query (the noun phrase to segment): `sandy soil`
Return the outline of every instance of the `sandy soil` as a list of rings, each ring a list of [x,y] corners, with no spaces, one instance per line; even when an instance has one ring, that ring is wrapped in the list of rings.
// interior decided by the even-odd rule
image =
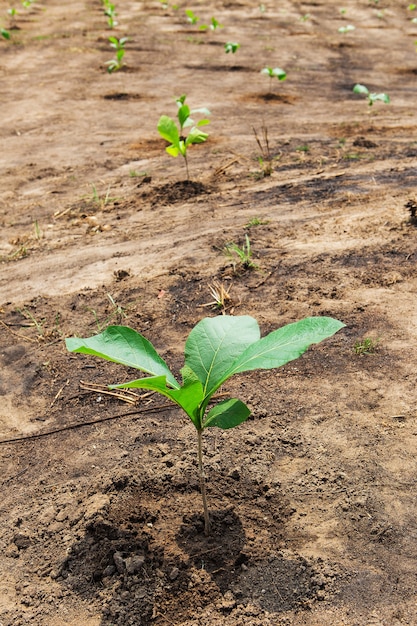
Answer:
[[[0,422],[2,491],[0,537],[0,624],[4,626],[194,625],[207,626],[343,626],[417,624],[416,416],[417,311],[416,244],[417,113],[415,109],[417,25],[406,2],[354,0],[318,2],[196,2],[175,7],[156,1],[116,1],[118,28],[108,29],[101,2],[47,0],[19,9],[13,25],[6,12],[10,4],[0,0],[0,25],[11,30],[11,40],[0,40],[1,116],[0,263]],[[254,414],[234,431],[207,433],[205,444],[213,534],[203,535],[193,425],[162,399],[145,394],[108,396],[106,384],[131,379],[131,370],[65,351],[64,337],[92,335],[112,323],[131,325],[151,340],[176,373],[180,370],[185,339],[198,319],[223,312],[210,305],[210,287],[217,282],[230,291],[226,313],[256,316],[263,333],[309,315],[328,315],[342,320],[347,328],[282,369],[236,376],[223,389],[247,402]],[[211,112],[208,142],[190,149],[190,182],[185,181],[184,163],[167,155],[155,127],[161,114],[176,115],[174,97],[184,93],[192,107],[207,106]],[[244,244],[248,235],[257,269],[247,270],[224,253],[226,243]],[[124,69],[109,75],[104,64],[113,57],[108,36],[127,37]],[[369,105],[351,90],[356,82],[390,95],[392,103]],[[225,28],[203,32],[184,18],[189,8],[207,24],[213,15]],[[288,80],[272,83],[259,71],[265,66],[285,68]],[[236,55],[225,54],[223,44],[230,40],[242,44]],[[337,29],[349,25],[356,28],[343,34]]]

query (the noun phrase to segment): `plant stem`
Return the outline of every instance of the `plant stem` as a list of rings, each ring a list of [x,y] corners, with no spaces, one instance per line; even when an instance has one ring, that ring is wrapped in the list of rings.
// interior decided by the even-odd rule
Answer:
[[[184,156],[186,168],[187,178],[187,183],[189,180],[189,173],[188,164],[187,155],[185,154]]]
[[[199,473],[200,487],[203,503],[205,526],[204,532],[207,537],[210,533],[210,522],[207,502],[206,487],[206,479],[204,467],[203,463],[202,442],[202,430],[198,430],[198,465]]]

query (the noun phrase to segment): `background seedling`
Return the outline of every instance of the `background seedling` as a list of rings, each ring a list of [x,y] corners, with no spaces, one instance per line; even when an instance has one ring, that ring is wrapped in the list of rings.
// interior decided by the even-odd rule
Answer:
[[[265,75],[269,76],[269,91],[271,91],[272,83],[273,78],[277,78],[278,81],[284,81],[287,77],[287,76],[286,72],[282,69],[278,67],[274,68],[268,67],[266,67],[261,70],[261,74],[265,74]]]
[[[106,328],[111,322],[115,320],[119,324],[126,320],[128,316],[127,312],[129,307],[132,307],[134,303],[130,303],[128,306],[123,306],[116,302],[112,295],[108,292],[106,295],[110,303],[110,309],[108,313],[104,319],[100,322],[99,316],[96,310],[92,308],[86,309],[93,314],[98,331],[100,332]]]
[[[209,29],[213,31],[223,28],[223,25],[219,23],[217,19],[213,17],[212,17],[209,25],[204,24],[199,27],[200,30],[205,30]]]
[[[354,26],[350,24],[349,25],[343,26],[338,29],[338,32],[341,34],[346,34],[355,30],[355,26]]]
[[[194,144],[204,143],[208,139],[208,134],[200,130],[200,127],[209,124],[209,120],[205,118],[195,123],[190,115],[201,114],[205,116],[210,116],[210,111],[204,107],[191,110],[185,102],[186,96],[185,94],[176,99],[178,124],[171,118],[165,115],[160,117],[157,128],[159,133],[164,139],[171,144],[165,149],[171,156],[176,157],[181,154],[184,159],[186,168],[187,180],[189,180],[188,157],[188,147]],[[187,136],[184,136],[184,128],[191,126]]]
[[[255,217],[252,218],[246,223],[245,228],[249,229],[260,225],[266,225],[270,222],[268,220],[264,220],[261,218],[255,216]]]
[[[227,256],[231,258],[233,266],[235,272],[237,263],[245,269],[253,270],[259,267],[253,262],[252,258],[252,254],[250,241],[249,236],[245,233],[245,242],[242,247],[238,247],[240,246],[234,242],[227,243],[225,246],[225,252]]]
[[[236,42],[229,42],[224,45],[225,51],[226,53],[230,53],[235,54],[240,47],[240,44]]]
[[[377,101],[381,101],[387,104],[391,102],[388,94],[382,93],[370,93],[367,87],[361,84],[356,84],[353,88],[353,92],[357,94],[361,94],[366,96],[369,106],[371,106]]]
[[[379,338],[375,339],[368,337],[354,343],[354,350],[355,354],[366,355],[370,355],[375,353],[380,340]]]
[[[108,2],[106,3],[105,4],[104,14],[107,18],[107,21],[109,28],[113,29],[118,23],[115,18],[117,14],[115,9],[115,5]]]
[[[1,36],[5,39],[10,40],[10,32],[7,30],[3,28],[1,28],[0,31]]]
[[[109,37],[110,46],[115,49],[116,53],[116,59],[113,59],[107,62],[107,72],[112,73],[123,68],[123,60],[125,53],[125,45],[129,38],[125,37],[118,39],[113,36]]]
[[[194,25],[198,23],[200,20],[200,18],[195,15],[192,10],[185,10],[185,13],[187,17],[187,21],[192,24]]]
[[[210,534],[210,522],[206,491],[206,477],[203,460],[202,434],[207,427],[216,427],[225,430],[238,426],[247,420],[251,412],[244,402],[233,397],[214,404],[216,391],[233,375],[258,369],[271,369],[280,367],[297,358],[307,350],[309,346],[330,337],[344,326],[340,321],[326,317],[307,318],[278,329],[261,339],[258,322],[250,316],[235,317],[226,315],[202,319],[191,331],[186,341],[184,366],[181,370],[182,384],[178,382],[163,359],[159,356],[154,347],[144,336],[126,326],[111,326],[100,335],[84,339],[72,337],[66,340],[67,350],[100,357],[107,360],[140,370],[151,376],[117,385],[109,385],[110,389],[140,388],[155,391],[167,397],[187,414],[197,431],[198,473],[202,495],[206,535]]]

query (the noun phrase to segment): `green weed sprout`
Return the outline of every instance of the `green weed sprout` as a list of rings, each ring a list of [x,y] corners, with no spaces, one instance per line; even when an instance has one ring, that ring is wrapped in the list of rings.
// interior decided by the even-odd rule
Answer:
[[[194,144],[204,143],[208,139],[208,134],[199,129],[200,127],[209,124],[209,120],[204,118],[195,123],[190,115],[201,114],[205,116],[210,116],[210,111],[204,107],[191,110],[185,102],[186,96],[185,94],[176,99],[178,109],[177,113],[178,125],[173,119],[168,116],[164,115],[160,117],[157,127],[159,134],[171,144],[166,148],[167,153],[174,157],[182,155],[185,162],[187,177],[189,181],[188,156],[188,147]],[[187,136],[184,136],[184,128],[191,126]]]
[[[112,73],[123,68],[123,58],[125,54],[125,45],[129,38],[126,37],[118,39],[113,36],[109,37],[110,46],[116,50],[116,58],[111,60],[107,62],[107,72]]]
[[[278,67],[274,68],[268,67],[266,67],[261,70],[261,74],[265,74],[265,75],[269,76],[270,81],[269,82],[269,88],[271,92],[272,83],[272,79],[275,77],[279,81],[284,81],[287,77],[287,76],[286,72],[282,69]]]
[[[157,392],[168,398],[185,412],[197,431],[198,474],[202,496],[206,534],[210,534],[210,522],[206,491],[206,476],[203,461],[202,433],[206,428],[215,427],[225,430],[238,426],[247,420],[251,413],[247,405],[239,399],[231,398],[216,402],[215,394],[226,381],[235,374],[260,369],[268,370],[280,367],[302,355],[310,345],[318,343],[334,334],[344,326],[343,322],[327,317],[310,317],[280,328],[261,338],[257,321],[249,316],[223,316],[203,319],[192,329],[185,343],[185,362],[181,370],[182,384],[178,382],[163,359],[159,356],[151,342],[131,328],[124,326],[110,326],[101,334],[85,339],[73,337],[66,339],[66,346],[69,351],[98,357],[142,371],[149,376],[118,385],[109,385],[109,389],[141,388]]]
[[[226,255],[230,257],[233,265],[234,271],[236,271],[236,258],[243,268],[251,270],[257,269],[258,267],[252,259],[252,252],[251,247],[250,240],[247,234],[245,234],[245,242],[242,247],[238,247],[240,246],[234,242],[227,243],[225,247],[225,251]]]
[[[3,38],[9,40],[11,36],[9,31],[3,28],[0,28],[0,33]]]
[[[380,340],[379,338],[375,339],[369,337],[365,337],[362,341],[356,341],[353,349],[355,354],[364,355],[371,355],[375,353]]]
[[[22,0],[22,6],[25,8],[30,8],[35,1],[36,0]]]
[[[367,87],[361,84],[356,84],[353,88],[353,92],[357,94],[362,94],[366,96],[369,106],[373,106],[374,102],[378,101],[382,101],[386,104],[390,103],[390,98],[388,94],[384,93],[370,93]]]
[[[229,42],[224,45],[225,51],[227,54],[230,53],[235,54],[240,47],[240,44],[236,42]]]

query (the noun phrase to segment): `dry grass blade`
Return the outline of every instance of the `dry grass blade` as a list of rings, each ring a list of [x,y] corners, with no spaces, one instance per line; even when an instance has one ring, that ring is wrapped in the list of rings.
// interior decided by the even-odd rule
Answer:
[[[207,307],[212,306],[222,310],[223,314],[226,310],[227,306],[231,304],[231,297],[230,295],[231,285],[227,288],[222,282],[214,281],[209,287],[210,295],[212,296],[213,300],[209,302],[202,305],[202,306]]]

